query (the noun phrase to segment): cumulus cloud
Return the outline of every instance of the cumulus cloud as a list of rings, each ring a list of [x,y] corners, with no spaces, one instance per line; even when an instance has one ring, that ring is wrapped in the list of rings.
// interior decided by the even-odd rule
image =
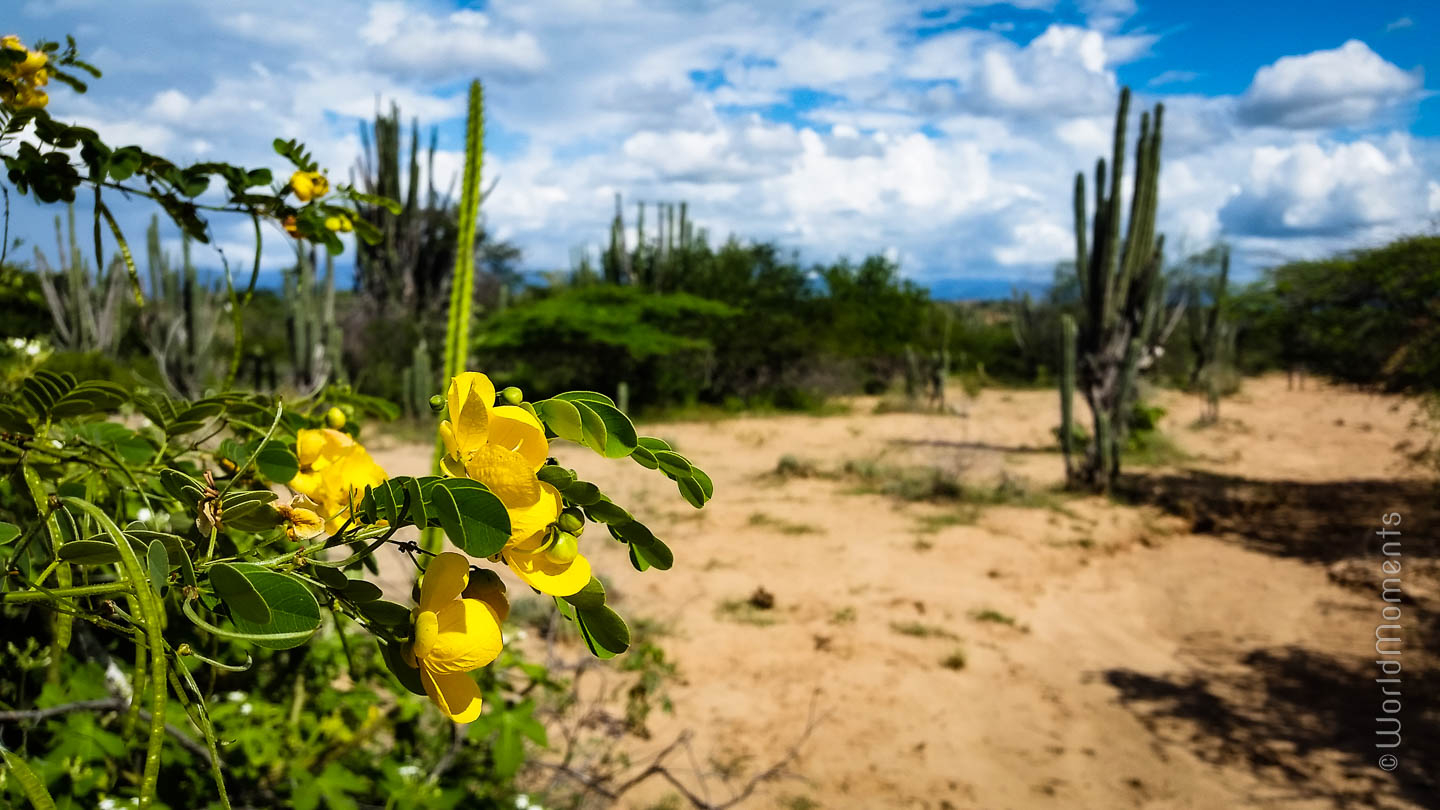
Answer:
[[[1378,143],[1368,141],[1334,144],[1304,142],[1289,146],[1263,146],[1252,150],[1241,190],[1220,210],[1220,219],[1226,229],[1237,234],[1263,236],[1304,235],[1336,236],[1350,234],[1372,227],[1395,223],[1427,208],[1427,187],[1417,172],[1407,139],[1401,137]]]
[[[1422,73],[1418,70],[1407,72],[1382,58],[1361,41],[1352,39],[1335,49],[1284,57],[1258,70],[1251,84],[1239,101],[1237,110],[1240,120],[1247,124],[1303,129],[1366,125],[1374,122],[1380,114],[1402,103],[1413,100],[1422,87]]]
[[[600,4],[576,0],[492,0],[476,11],[447,1],[255,0],[240,7],[167,0],[130,6],[35,2],[24,7],[25,26],[50,37],[92,26],[82,43],[108,73],[85,97],[59,94],[52,108],[120,143],[137,143],[184,160],[217,158],[284,170],[269,147],[272,136],[302,138],[322,163],[343,176],[360,151],[356,132],[381,102],[443,129],[435,174],[442,189],[461,168],[465,81],[485,78],[488,139],[486,182],[502,178],[484,211],[487,227],[522,246],[531,270],[564,267],[572,249],[604,241],[615,193],[623,193],[632,229],[636,201],[689,200],[691,217],[719,240],[732,232],[798,249],[805,261],[889,251],[922,283],[965,274],[1043,278],[1073,251],[1069,203],[1074,174],[1109,152],[1119,67],[1155,56],[1159,36],[1131,27],[1137,8],[1128,0],[1095,0],[1076,5],[1087,25],[1052,24],[1020,43],[1000,24],[969,20],[968,5],[935,17],[924,0],[801,0],[769,4],[682,4],[645,0]],[[1162,99],[1167,105],[1160,227],[1176,241],[1197,245],[1223,234],[1265,251],[1333,244],[1412,224],[1440,210],[1440,149],[1433,140],[1375,133],[1385,114],[1423,94],[1421,80],[1354,42],[1264,65],[1241,97],[1185,93],[1197,75],[1183,62],[1163,64],[1133,111]],[[215,226],[231,264],[248,261],[249,221]],[[266,240],[267,268],[288,260],[279,234]],[[149,208],[120,211],[127,230],[143,227]],[[1053,11],[1054,0],[1021,0],[1013,6]],[[1335,137],[1334,127],[1368,127],[1363,136]]]

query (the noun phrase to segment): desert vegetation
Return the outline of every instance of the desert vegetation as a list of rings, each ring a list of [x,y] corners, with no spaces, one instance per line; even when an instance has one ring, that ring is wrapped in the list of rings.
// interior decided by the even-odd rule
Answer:
[[[1394,625],[1408,695],[1434,692],[1440,569],[1422,548],[1440,515],[1440,236],[1419,233],[1321,259],[1277,262],[1239,284],[1224,240],[1176,256],[1157,229],[1167,113],[1160,104],[1132,118],[1130,89],[1119,93],[1108,155],[1073,176],[1073,249],[1046,292],[990,301],[939,300],[884,253],[808,264],[777,242],[710,234],[700,203],[624,199],[593,215],[605,249],[543,274],[522,272],[522,251],[486,227],[485,86],[467,85],[463,167],[445,192],[435,171],[438,138],[392,105],[366,125],[349,183],[295,139],[273,139],[277,170],[212,161],[185,166],[68,121],[65,105],[103,77],[79,44],[8,39],[0,47],[0,147],[10,199],[53,210],[54,233],[7,236],[0,262],[0,798],[18,807],[593,808],[1128,806],[1426,807],[1434,798],[1440,712],[1406,697],[1402,767],[1375,767],[1377,623]],[[256,252],[249,268],[225,260],[214,224],[226,218],[253,225]],[[262,229],[285,235],[286,265],[272,285],[261,281]],[[109,209],[121,196],[153,207],[142,245]]]

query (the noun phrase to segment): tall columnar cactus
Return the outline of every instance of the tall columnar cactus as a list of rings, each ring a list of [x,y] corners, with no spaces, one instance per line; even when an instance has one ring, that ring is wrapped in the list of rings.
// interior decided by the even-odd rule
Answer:
[[[1094,217],[1087,247],[1085,174],[1076,175],[1074,201],[1077,268],[1084,306],[1077,332],[1077,381],[1093,416],[1093,432],[1084,456],[1072,471],[1071,484],[1101,491],[1109,490],[1118,475],[1120,451],[1124,444],[1128,415],[1136,397],[1137,374],[1155,358],[1157,350],[1177,321],[1177,317],[1164,318],[1165,294],[1162,272],[1163,237],[1155,234],[1162,133],[1163,105],[1141,115],[1129,217],[1122,237],[1121,182],[1124,175],[1125,143],[1130,92],[1126,87],[1119,100],[1109,172],[1104,157],[1097,162]]]
[[[1188,281],[1188,309],[1189,335],[1194,361],[1191,369],[1190,384],[1192,388],[1203,389],[1207,403],[1201,422],[1210,423],[1218,420],[1219,400],[1233,371],[1230,366],[1235,330],[1226,318],[1230,256],[1228,247],[1222,244],[1191,258],[1192,272]],[[1194,266],[1218,264],[1218,273],[1204,277],[1193,271]]]
[[[302,393],[316,392],[338,371],[341,334],[335,319],[333,258],[327,254],[325,277],[320,283],[316,282],[313,251],[302,249],[298,251],[296,265],[283,271],[285,296],[287,335],[290,356],[291,384]]]
[[[480,82],[476,80],[470,85],[467,123],[466,156],[462,180],[458,233],[452,278],[443,372],[443,379],[447,379],[465,370],[469,352],[475,270],[474,246],[481,199],[484,125],[483,90]]]
[[[1061,316],[1060,362],[1059,377],[1061,420],[1059,440],[1064,459],[1067,482],[1075,479],[1074,461],[1075,424],[1073,416],[1073,404],[1076,374],[1077,327],[1075,321],[1069,314]]]
[[[422,338],[414,347],[410,366],[402,370],[402,404],[405,414],[411,418],[428,417],[431,413],[429,399],[439,391],[439,381],[435,379],[431,363],[428,343]]]
[[[147,263],[150,286],[150,299],[142,319],[144,336],[168,387],[175,393],[186,396],[199,396],[212,370],[211,348],[215,332],[215,314],[218,292],[201,284],[191,256],[191,244],[188,236],[182,235],[182,259],[180,268],[172,267],[170,256],[162,250],[158,216],[153,216],[147,232]]]
[[[609,246],[603,260],[604,273],[606,282],[612,284],[628,284],[631,280],[630,256],[627,247],[621,195],[618,191],[615,195],[615,214],[612,220]]]
[[[119,255],[113,258],[106,274],[97,269],[93,275],[77,240],[73,204],[68,209],[68,249],[61,243],[65,234],[58,215],[55,222],[59,271],[52,269],[41,250],[35,248],[35,260],[42,291],[53,319],[57,344],[69,350],[87,352],[96,351],[111,355],[115,353],[125,326],[124,293],[124,264]],[[63,277],[63,289],[55,284],[55,275]]]

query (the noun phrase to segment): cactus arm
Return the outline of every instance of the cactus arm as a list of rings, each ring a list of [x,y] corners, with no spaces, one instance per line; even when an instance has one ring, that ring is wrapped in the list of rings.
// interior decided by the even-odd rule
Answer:
[[[1063,455],[1067,482],[1073,480],[1075,474],[1073,457],[1074,429],[1073,404],[1076,372],[1077,328],[1074,320],[1070,315],[1066,314],[1061,316],[1061,358],[1060,371],[1061,431],[1060,442]]]

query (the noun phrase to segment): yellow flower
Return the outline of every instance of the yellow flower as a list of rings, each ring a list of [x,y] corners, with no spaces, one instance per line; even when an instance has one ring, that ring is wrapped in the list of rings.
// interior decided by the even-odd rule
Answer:
[[[511,520],[511,535],[502,554],[513,571],[531,586],[549,595],[566,596],[579,592],[590,580],[591,570],[587,559],[578,554],[571,560],[561,563],[544,555],[548,531],[560,515],[563,499],[554,487],[537,479],[536,472],[544,465],[549,451],[542,424],[530,411],[515,405],[495,406],[496,388],[486,375],[467,371],[453,378],[447,393],[450,419],[442,422],[439,430],[447,452],[443,461],[446,472],[455,477],[467,477],[485,484],[504,504]]]
[[[275,508],[281,515],[286,533],[290,540],[298,542],[310,539],[322,533],[325,528],[325,520],[319,513],[320,507],[305,495],[295,495],[287,505],[279,505]]]
[[[14,67],[18,75],[25,76],[35,73],[45,66],[48,62],[48,55],[42,51],[28,51],[24,61]]]
[[[479,599],[463,597],[469,578],[468,558],[456,553],[443,553],[434,558],[427,567],[422,580],[419,604],[413,611],[414,634],[405,651],[407,659],[419,670],[421,682],[426,693],[446,717],[457,723],[470,723],[479,717],[482,705],[480,688],[466,673],[484,667],[496,659],[502,648],[500,620],[494,607]]]
[[[337,430],[324,428],[299,430],[297,434],[297,455],[301,470],[287,484],[292,490],[313,500],[320,507],[320,514],[326,517],[325,530],[333,533],[338,531],[348,515],[351,504],[360,500],[366,486],[375,486],[387,479],[386,473],[352,437]]]
[[[316,172],[295,171],[290,181],[290,185],[296,196],[301,202],[308,202],[312,199],[324,196],[328,191],[328,180],[323,174]]]
[[[43,91],[22,85],[17,90],[15,96],[15,104],[19,107],[31,107],[38,108],[45,107],[48,103],[48,94]]]

